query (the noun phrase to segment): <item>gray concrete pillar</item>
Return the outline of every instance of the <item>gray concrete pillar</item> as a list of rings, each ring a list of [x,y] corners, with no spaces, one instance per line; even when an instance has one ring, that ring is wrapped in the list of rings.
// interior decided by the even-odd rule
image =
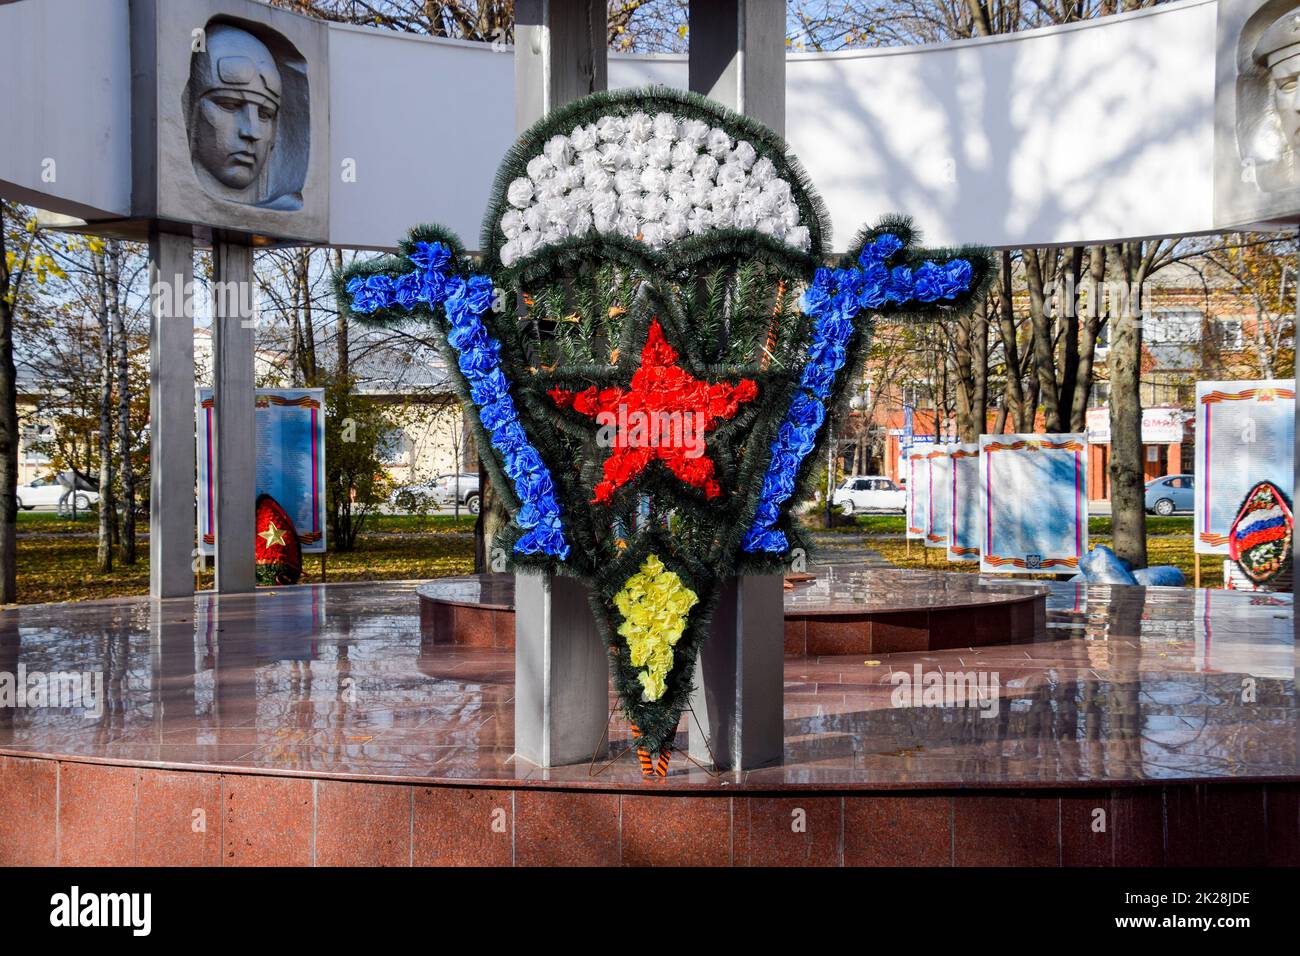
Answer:
[[[609,713],[608,656],[596,629],[584,585],[569,577],[516,573],[516,670],[515,749],[520,756],[543,767],[590,760],[600,744]],[[515,35],[516,125],[520,133],[557,107],[607,86],[607,19],[605,0],[517,0]]]
[[[593,92],[607,88],[607,0],[515,0],[515,47],[516,109],[517,131],[522,132],[553,109]]]
[[[689,723],[689,753],[706,766],[712,756],[720,769],[749,769],[781,763],[783,751],[783,717],[784,592],[782,575],[756,575],[729,579],[723,586],[723,592],[713,618],[710,636],[702,646],[697,666]]]
[[[149,238],[150,332],[150,422],[151,456],[149,529],[150,595],[156,598],[190,595],[194,589],[193,565],[196,542],[195,486],[195,392],[193,320],[186,307],[193,276],[193,243],[191,237],[164,233],[153,226]]]
[[[736,111],[752,117],[784,135],[786,5],[784,0],[691,0],[689,8],[689,89],[703,94]]]
[[[704,740],[709,740],[719,768],[746,769],[779,763],[783,746],[783,588],[781,575],[741,577],[727,582],[714,618],[712,632],[701,651],[692,703],[689,737],[691,755],[704,763],[710,756]],[[689,9],[689,87],[784,134],[785,113],[785,3],[780,0],[692,0]]]
[[[596,628],[589,604],[590,588],[586,583],[569,576],[519,572],[515,575],[516,667],[515,712],[515,754],[539,766],[547,767],[587,761],[604,753],[603,737],[609,714],[609,681],[606,648]]]
[[[256,451],[254,391],[254,290],[253,251],[249,245],[220,242],[214,244],[213,335],[214,349],[215,451],[214,476],[215,488],[216,590],[226,593],[253,591],[255,584],[255,469]]]

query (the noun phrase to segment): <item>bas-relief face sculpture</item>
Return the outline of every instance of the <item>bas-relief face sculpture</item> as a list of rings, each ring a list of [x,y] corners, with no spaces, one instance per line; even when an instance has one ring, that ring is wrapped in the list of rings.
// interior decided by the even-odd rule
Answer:
[[[1280,139],[1270,151],[1276,156],[1274,168],[1261,171],[1257,181],[1260,188],[1267,190],[1290,188],[1300,184],[1300,68],[1300,6],[1273,21],[1259,38],[1252,52],[1252,59],[1266,75],[1269,94],[1268,108],[1273,114],[1276,124],[1275,134]]]
[[[212,196],[233,202],[292,209],[301,205],[300,197],[267,195],[267,181],[282,100],[282,79],[279,65],[268,47],[252,34],[231,25],[215,25],[206,32],[206,51],[196,52],[191,59],[189,137],[191,156],[201,187]]]

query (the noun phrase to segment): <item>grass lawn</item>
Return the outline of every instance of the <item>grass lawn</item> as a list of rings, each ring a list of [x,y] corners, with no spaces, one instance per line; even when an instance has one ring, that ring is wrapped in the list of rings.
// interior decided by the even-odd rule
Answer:
[[[943,560],[943,552],[937,549],[926,549],[914,540],[909,551],[906,542],[902,538],[865,535],[862,540],[864,545],[877,551],[888,561],[898,567],[905,568],[974,572],[979,570],[979,562],[949,563]],[[1184,573],[1188,586],[1192,585],[1194,555],[1191,535],[1153,534],[1148,537],[1148,565],[1174,565]],[[1222,587],[1222,559],[1207,559],[1202,561],[1202,587]],[[1102,544],[1111,546],[1111,538],[1090,535],[1090,546]],[[1029,577],[1045,577],[1038,574]]]
[[[140,541],[137,564],[127,567],[115,561],[114,571],[105,573],[96,570],[93,517],[76,523],[50,515],[23,522],[32,515],[20,515],[20,536],[17,547],[19,603],[28,604],[146,594],[148,589],[148,542]],[[466,518],[456,523],[450,516],[380,516],[363,536],[355,552],[330,552],[327,563],[328,582],[425,578],[470,573],[473,568],[473,519]],[[304,555],[304,582],[320,582],[320,555]],[[201,577],[200,588],[212,587],[211,570]]]
[[[128,568],[116,562],[113,572],[101,573],[95,567],[97,517],[93,512],[73,521],[50,512],[23,512],[19,513],[18,582],[20,603],[28,604],[146,594],[148,586],[148,543],[141,539],[137,564]],[[327,563],[327,581],[417,579],[471,573],[473,565],[473,516],[433,515],[378,515],[371,518],[355,552],[330,552]],[[977,572],[978,563],[950,564],[941,560],[942,551],[924,549],[916,542],[907,548],[902,515],[859,515],[833,532],[862,535],[862,542],[898,567]],[[1174,564],[1192,581],[1193,557],[1191,516],[1148,517],[1148,551],[1150,564]],[[1090,518],[1090,543],[1110,544],[1111,523],[1107,515]],[[1203,561],[1203,587],[1222,586],[1222,561]],[[319,555],[304,556],[304,582],[321,581]],[[211,570],[200,578],[200,588],[212,587]]]
[[[888,514],[858,514],[849,519],[840,515],[840,522],[830,532],[851,534],[860,533],[880,535],[887,534],[902,534],[905,530],[905,516]],[[1149,536],[1182,534],[1190,537],[1193,531],[1193,519],[1191,515],[1162,517],[1154,515],[1147,515],[1146,522],[1147,532]],[[1089,535],[1096,538],[1109,537],[1112,533],[1112,520],[1109,514],[1089,517]],[[810,518],[808,525],[821,533],[825,531],[821,526],[821,512],[814,516],[811,512],[804,518]]]

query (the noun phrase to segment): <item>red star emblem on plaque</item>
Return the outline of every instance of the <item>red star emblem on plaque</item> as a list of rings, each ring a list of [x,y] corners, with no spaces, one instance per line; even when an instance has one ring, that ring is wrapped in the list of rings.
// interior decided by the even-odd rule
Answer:
[[[652,461],[661,461],[674,475],[712,500],[722,495],[715,477],[716,466],[707,453],[706,436],[719,422],[733,418],[740,406],[757,398],[758,388],[752,379],[742,379],[736,384],[700,381],[677,364],[678,355],[665,339],[661,324],[657,318],[650,324],[639,367],[632,376],[630,387],[589,388],[577,392],[556,388],[547,393],[558,406],[571,409],[595,421],[611,437],[612,452],[603,464],[603,479],[595,486],[593,503],[608,504],[616,490],[639,476]]]

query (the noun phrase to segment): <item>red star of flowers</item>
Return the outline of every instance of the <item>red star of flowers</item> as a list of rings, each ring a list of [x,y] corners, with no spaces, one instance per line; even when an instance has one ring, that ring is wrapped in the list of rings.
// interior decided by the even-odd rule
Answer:
[[[738,384],[701,382],[677,364],[677,352],[666,342],[659,319],[652,320],[638,370],[632,376],[630,388],[590,388],[577,392],[556,388],[548,393],[559,407],[570,407],[583,415],[616,427],[612,453],[603,466],[604,479],[595,486],[593,502],[607,504],[616,490],[638,476],[653,460],[661,460],[674,475],[712,500],[722,492],[714,477],[715,465],[705,449],[704,433],[713,429],[718,421],[733,418],[740,405],[755,400],[759,389],[752,379],[741,379]],[[693,442],[683,442],[684,428],[692,428]],[[658,435],[649,424],[652,419],[660,423]],[[678,423],[663,433],[663,422]]]

